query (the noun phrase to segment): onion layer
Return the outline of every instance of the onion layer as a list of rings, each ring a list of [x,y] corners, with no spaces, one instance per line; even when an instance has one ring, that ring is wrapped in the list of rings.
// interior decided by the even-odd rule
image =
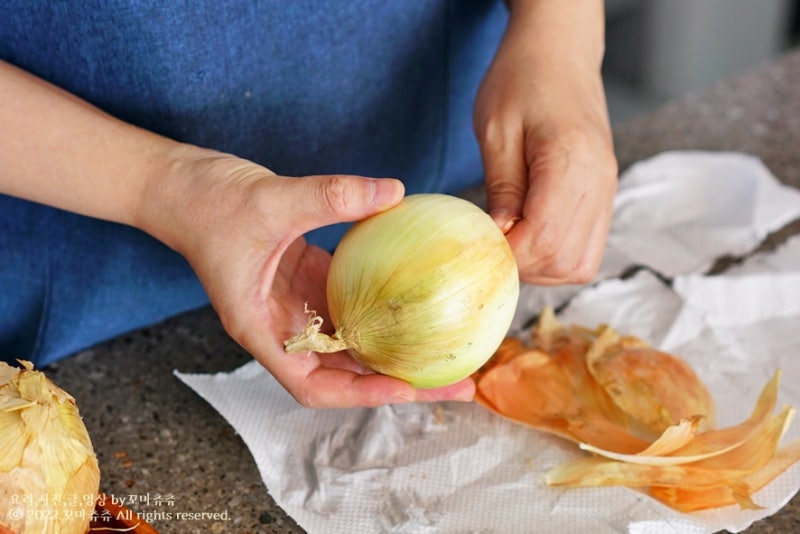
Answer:
[[[514,315],[519,294],[519,279],[515,259],[506,238],[487,213],[466,200],[439,194],[408,195],[398,206],[355,224],[345,235],[334,254],[327,280],[327,297],[330,316],[336,330],[332,337],[319,333],[322,319],[313,315],[304,332],[285,342],[286,352],[308,351],[329,352],[345,350],[360,363],[376,372],[399,378],[421,388],[441,387],[467,377],[483,365],[502,342]]]

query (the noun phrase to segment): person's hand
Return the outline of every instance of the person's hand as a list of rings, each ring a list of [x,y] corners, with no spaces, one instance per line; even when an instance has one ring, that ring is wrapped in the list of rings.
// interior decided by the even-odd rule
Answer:
[[[511,2],[511,16],[505,36],[480,89],[475,108],[475,128],[483,156],[489,213],[505,232],[517,259],[522,281],[540,284],[583,283],[591,280],[599,267],[610,223],[617,180],[617,171],[600,69],[602,54],[602,1],[574,2]],[[592,10],[582,4],[593,4]]]
[[[469,378],[446,388],[419,390],[403,381],[372,373],[355,362],[348,354],[286,353],[282,343],[305,327],[304,302],[324,316],[326,311],[325,283],[331,257],[324,249],[307,244],[301,236],[309,230],[333,223],[359,220],[397,204],[403,197],[402,183],[392,179],[373,179],[350,176],[316,176],[299,179],[278,176],[265,168],[244,160],[208,151],[200,157],[192,156],[190,164],[180,166],[179,176],[187,178],[158,183],[158,190],[150,193],[150,197],[180,199],[178,204],[154,214],[159,202],[144,207],[149,213],[146,218],[156,217],[160,228],[169,228],[168,236],[158,230],[153,231],[190,261],[228,333],[272,373],[300,404],[310,407],[335,407],[368,406],[413,401],[470,400],[474,393],[474,384]]]
[[[472,399],[475,385],[469,378],[446,388],[419,391],[404,381],[368,372],[346,354],[286,354],[282,342],[302,330],[306,323],[305,301],[324,317],[326,310],[325,288],[330,255],[321,249],[306,245],[302,233],[329,224],[361,219],[397,204],[403,196],[402,184],[395,180],[378,180],[351,176],[281,177],[263,167],[236,157],[184,144],[125,123],[49,83],[0,60],[0,100],[15,104],[0,107],[0,122],[15,136],[0,136],[0,192],[141,229],[182,254],[194,268],[229,334],[264,365],[302,405],[318,407],[371,406],[395,402]]]

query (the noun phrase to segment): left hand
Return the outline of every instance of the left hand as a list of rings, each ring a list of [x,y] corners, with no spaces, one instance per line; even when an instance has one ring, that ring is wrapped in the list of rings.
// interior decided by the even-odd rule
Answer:
[[[318,408],[374,406],[415,401],[472,400],[475,386],[470,378],[440,388],[418,389],[407,382],[367,370],[344,351],[333,353],[286,353],[282,342],[301,331],[307,322],[303,304],[327,316],[326,281],[332,255],[320,248],[306,243],[302,235],[310,230],[335,223],[359,220],[389,208],[401,201],[405,189],[395,180],[343,175],[327,175],[296,177],[279,176],[267,168],[241,158],[187,145],[174,148],[172,172],[153,182],[146,189],[139,225],[185,256],[194,269],[229,335],[265,367],[302,406]]]
[[[582,2],[559,3],[535,1],[512,3],[508,29],[479,91],[475,108],[475,127],[483,158],[490,215],[501,228],[508,229],[507,237],[514,251],[523,282],[542,284],[583,283],[590,281],[598,270],[610,224],[617,181],[617,168],[600,69],[603,47],[602,24],[602,2],[588,0],[596,9],[583,9]],[[600,24],[600,38],[596,34],[596,24]]]

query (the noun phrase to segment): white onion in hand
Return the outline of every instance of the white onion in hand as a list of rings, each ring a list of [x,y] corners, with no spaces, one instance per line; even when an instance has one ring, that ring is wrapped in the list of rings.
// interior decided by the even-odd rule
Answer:
[[[321,318],[312,315],[304,332],[285,342],[286,352],[308,351],[329,352],[345,350],[360,363],[376,372],[402,379],[417,387],[428,388],[444,386],[469,376],[488,360],[506,335],[516,309],[519,292],[518,271],[512,251],[504,235],[487,213],[466,200],[439,194],[420,194],[407,196],[401,204],[356,224],[347,232],[334,253],[327,281],[328,308],[335,330],[333,337],[320,333]]]

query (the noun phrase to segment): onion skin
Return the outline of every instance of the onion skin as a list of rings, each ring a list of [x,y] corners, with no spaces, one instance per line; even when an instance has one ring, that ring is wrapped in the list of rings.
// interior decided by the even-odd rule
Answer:
[[[749,418],[739,424],[717,429],[713,423],[714,403],[707,389],[687,363],[675,355],[656,350],[638,337],[620,335],[605,323],[594,329],[576,325],[566,328],[557,321],[553,309],[547,306],[540,315],[530,349],[520,338],[507,337],[491,360],[476,373],[476,402],[499,415],[575,442],[594,457],[575,458],[546,472],[546,485],[567,487],[624,486],[643,491],[676,510],[689,512],[737,504],[743,509],[760,509],[752,496],[800,459],[800,439],[777,448],[796,411],[788,406],[774,414],[779,396],[780,370],[763,389]]]
[[[79,534],[87,532],[99,489],[100,472],[88,432],[81,418],[73,397],[50,381],[42,372],[34,370],[31,362],[21,361],[22,369],[0,362],[0,533]]]
[[[472,374],[486,362],[501,343],[513,319],[519,295],[519,277],[514,255],[503,233],[483,210],[465,200],[441,194],[408,195],[399,205],[354,225],[343,238],[334,254],[328,275],[327,294],[329,312],[336,331],[333,338],[344,340],[347,352],[361,364],[377,372],[404,380],[419,388],[440,387],[454,383]]]

